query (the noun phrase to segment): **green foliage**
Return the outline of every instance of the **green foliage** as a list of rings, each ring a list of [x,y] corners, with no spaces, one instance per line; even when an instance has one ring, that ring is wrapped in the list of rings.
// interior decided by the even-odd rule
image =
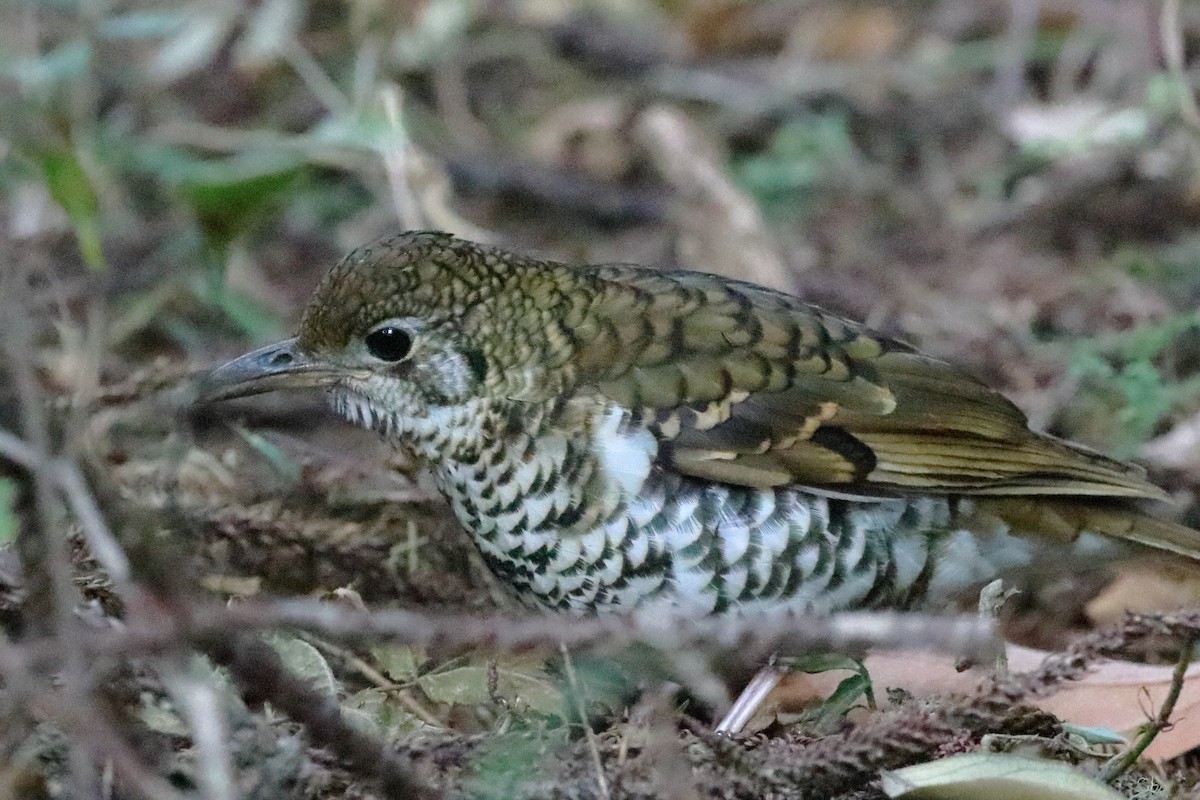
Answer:
[[[265,641],[276,651],[286,667],[292,674],[303,679],[311,686],[332,699],[336,699],[341,685],[326,659],[316,647],[300,638],[279,633],[272,633],[264,636]]]
[[[0,478],[0,547],[11,544],[15,540],[20,528],[20,523],[15,506],[17,495],[17,484],[12,478]]]
[[[1117,427],[1112,433],[1111,447],[1119,455],[1128,456],[1153,435],[1161,421],[1179,407],[1200,402],[1200,373],[1180,377],[1169,368],[1167,357],[1186,333],[1200,331],[1200,312],[1185,312],[1167,317],[1159,322],[1139,325],[1127,331],[1080,340],[1072,344],[1068,376],[1081,381],[1085,390],[1115,399],[1118,409],[1116,415]]]
[[[420,676],[416,682],[429,698],[437,703],[475,706],[487,703],[499,703],[519,712],[527,710],[550,715],[561,715],[564,707],[562,694],[542,671],[540,663],[513,657],[506,657],[498,660],[480,664],[470,664]]]
[[[1128,745],[1128,738],[1108,728],[1100,726],[1086,726],[1078,725],[1068,722],[1062,722],[1062,728],[1065,735],[1076,737],[1082,742],[1087,745]]]
[[[1011,42],[1004,35],[963,41],[946,50],[944,62],[940,66],[953,72],[970,71],[991,72],[1011,58]],[[1026,65],[1051,65],[1060,55],[1066,40],[1063,32],[1048,28],[1038,28],[1025,47],[1022,54]],[[1072,35],[1086,36],[1096,47],[1112,37],[1102,33],[1072,32]]]
[[[835,726],[853,709],[865,705],[871,708],[875,707],[874,687],[865,666],[861,660],[843,654],[831,653],[817,653],[802,658],[788,659],[786,663],[789,669],[799,672],[815,674],[836,670],[849,670],[852,674],[840,681],[834,692],[820,704],[804,715],[810,725],[817,729]]]
[[[765,152],[735,159],[732,167],[735,180],[757,198],[767,213],[777,216],[802,214],[810,206],[813,194],[836,172],[839,163],[848,158],[852,151],[846,116],[838,111],[822,114],[812,114],[789,121],[777,131]]]
[[[402,742],[405,736],[426,726],[416,715],[406,710],[389,691],[377,688],[369,688],[351,694],[341,705],[341,710],[351,724],[357,726],[366,733],[373,736],[380,736],[391,742]]]
[[[160,150],[159,177],[179,194],[194,213],[204,236],[221,250],[257,225],[282,202],[299,177],[302,164],[298,154],[286,151],[249,149],[224,159],[198,159],[178,150]]]
[[[245,442],[268,462],[272,468],[289,486],[300,482],[302,470],[301,465],[291,458],[284,450],[264,436],[241,426],[235,426],[234,429]]]
[[[465,795],[483,800],[509,800],[515,796],[517,787],[523,782],[536,775],[551,748],[563,744],[562,729],[551,731],[532,728],[515,730],[493,737],[484,744],[473,762],[473,776],[467,783]]]
[[[1146,85],[1146,95],[1145,104],[1147,108],[1164,116],[1171,115],[1178,115],[1180,111],[1192,102],[1192,88],[1181,81],[1177,76],[1167,72],[1161,72],[1153,75]]]
[[[125,375],[160,340],[208,358],[217,335],[234,331],[257,342],[281,335],[278,312],[237,286],[297,289],[300,280],[277,280],[278,271],[314,260],[287,251],[314,242],[333,251],[363,241],[384,222],[394,224],[392,190],[380,153],[396,153],[422,124],[438,158],[527,159],[522,142],[543,139],[546,111],[561,101],[609,100],[700,105],[671,91],[657,68],[638,70],[638,80],[597,79],[585,61],[561,57],[547,34],[561,22],[568,33],[587,19],[553,20],[555,4],[518,5],[499,14],[482,0],[427,0],[421,3],[195,2],[174,9],[36,0],[20,6],[21,30],[5,40],[13,51],[0,53],[0,76],[13,91],[0,98],[0,191],[24,190],[63,209],[49,217],[51,233],[65,216],[86,267],[107,270],[108,334],[132,363],[114,365],[111,376]],[[788,120],[747,110],[755,98],[716,109],[742,131],[774,130],[761,151],[735,155],[728,169],[768,213],[807,235],[803,220],[832,188],[856,182],[898,202],[870,204],[891,211],[910,192],[933,208],[962,201],[963,219],[987,217],[991,202],[1011,197],[1024,179],[1093,155],[1106,140],[1088,125],[1053,129],[1049,138],[1019,146],[992,130],[992,143],[931,120],[927,130],[884,115],[885,134],[872,132],[872,104],[885,112],[913,94],[929,109],[941,88],[948,104],[963,101],[966,81],[983,77],[988,105],[997,66],[1011,62],[1013,42],[993,25],[961,36],[908,25],[900,10],[898,30],[914,33],[888,56],[900,77],[874,64],[869,82],[850,91],[838,64],[813,62],[802,89],[763,70],[765,103]],[[486,729],[492,735],[470,757],[470,796],[508,799],[532,775],[569,759],[547,757],[578,734],[574,705],[562,679],[535,659],[432,662],[423,650],[386,644],[344,655],[299,638],[275,635],[272,642],[292,671],[307,678],[365,729],[407,748],[432,729],[447,738]],[[1082,383],[1079,405],[1093,405],[1116,450],[1129,454],[1170,417],[1200,404],[1199,315],[1187,312],[1119,334],[1070,344],[1071,375]],[[1150,76],[1143,107],[1127,108],[1129,80],[1093,51],[1086,71],[1122,88],[1099,117],[1154,170],[1131,173],[1122,189],[1135,197],[1143,184],[1181,175],[1162,140],[1191,98],[1187,84],[1167,73]],[[571,687],[585,698],[585,716],[602,710],[618,717],[639,688],[685,679],[669,655],[636,648],[625,657],[579,657]],[[1200,235],[1185,233],[1167,244],[1124,245],[1107,262],[1168,298],[1200,298]],[[874,702],[871,678],[854,659],[817,655],[794,665],[805,672],[850,671],[807,721],[817,728],[845,725],[848,710]],[[1069,31],[1060,23],[1038,25],[1021,56],[1038,74],[1058,71],[1065,44],[1098,51],[1109,43],[1083,25]],[[300,481],[300,466],[268,437],[237,429],[287,486]],[[170,705],[145,694],[139,715],[152,731],[183,738],[191,730]],[[624,2],[606,2],[599,13],[624,15],[630,32],[684,16]],[[888,251],[877,262],[895,271],[895,308],[875,308],[903,318],[906,291],[928,284]],[[0,477],[0,547],[18,535],[17,482]],[[560,248],[562,218],[550,216],[552,229],[511,234]],[[415,574],[418,537],[413,533],[391,551]],[[409,98],[396,121],[378,97],[403,88]],[[667,70],[693,80],[707,75],[708,63],[671,63]],[[926,267],[976,269],[971,245],[955,263],[932,260]],[[509,231],[487,202],[472,207],[504,237]],[[912,235],[937,250],[949,244],[916,225]],[[854,232],[870,230],[882,217],[846,217]],[[891,173],[879,153],[903,153],[904,170]],[[868,267],[878,254],[864,248],[852,261]],[[153,436],[174,443],[170,419]],[[938,171],[937,194],[918,183]],[[827,264],[848,263],[840,243]],[[1058,90],[1044,106],[1073,99]],[[755,15],[738,13],[729,20],[748,25]],[[812,286],[838,274],[810,274]],[[998,122],[1021,110],[995,109]],[[965,235],[946,236],[956,253]],[[682,39],[704,39],[699,25]],[[356,674],[355,658],[372,667]]]
[[[105,266],[101,245],[99,201],[91,180],[74,151],[68,148],[42,151],[36,155],[49,194],[66,213],[73,226],[84,261],[92,270],[102,270]]]
[[[6,74],[15,80],[19,91],[24,97],[42,100],[58,92],[65,86],[84,77],[89,69],[93,53],[93,47],[86,41],[73,40],[52,48],[38,56],[12,59],[0,58],[0,66]]]
[[[388,644],[372,646],[369,650],[375,666],[393,680],[402,683],[414,681],[419,675],[421,665],[427,660],[424,651],[416,647]]]
[[[226,269],[235,247],[268,220],[277,216],[300,177],[304,166],[301,156],[293,151],[247,149],[225,159],[202,159],[176,148],[147,147],[139,154],[142,168],[149,168],[157,181],[191,211],[198,235],[195,254],[190,260],[201,267],[192,288],[200,300],[218,310],[251,340],[260,341],[272,336],[280,328],[276,316],[255,300],[229,288],[226,281]]]
[[[80,136],[69,106],[71,93],[86,80],[94,57],[94,49],[87,41],[68,41],[36,57],[6,59],[0,56],[0,77],[12,80],[20,90],[16,96],[4,102],[0,109],[9,119],[7,137],[17,160],[35,174],[52,199],[65,213],[75,233],[84,263],[92,270],[102,270],[105,265],[101,247],[101,208],[95,182],[84,163],[83,156],[88,143],[87,136]]]
[[[1144,285],[1151,287],[1161,287],[1166,296],[1200,296],[1200,233],[1188,232],[1170,242],[1153,248],[1135,243],[1127,243],[1118,247],[1104,262],[1106,266],[1128,275]]]
[[[956,800],[969,797],[973,800],[1011,800],[1016,797],[1032,800],[1124,800],[1123,796],[1069,765],[1055,761],[1003,753],[976,752],[957,755],[892,771],[882,772],[881,790],[890,798],[907,798],[929,800]]]

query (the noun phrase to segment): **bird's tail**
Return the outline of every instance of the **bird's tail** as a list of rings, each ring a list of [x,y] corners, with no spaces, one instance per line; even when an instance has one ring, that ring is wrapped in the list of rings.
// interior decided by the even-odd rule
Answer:
[[[1056,541],[1071,542],[1084,533],[1094,533],[1147,546],[1154,549],[1172,552],[1200,562],[1200,532],[1179,523],[1155,517],[1138,504],[1126,501],[1091,498],[1028,497],[982,497],[973,499],[973,513],[997,518],[1018,533],[1048,537]]]

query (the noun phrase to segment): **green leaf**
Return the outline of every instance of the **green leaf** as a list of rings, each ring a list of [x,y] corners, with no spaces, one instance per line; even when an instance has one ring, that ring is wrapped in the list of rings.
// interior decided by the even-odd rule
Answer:
[[[839,172],[838,166],[853,157],[854,148],[850,136],[846,117],[839,113],[807,115],[790,121],[777,130],[766,151],[757,154],[736,158],[731,165],[731,171],[739,184],[757,198],[767,212],[778,215],[805,211],[817,189]]]
[[[307,138],[315,144],[343,148],[353,148],[376,149],[386,144],[396,146],[403,144],[404,128],[397,129],[380,108],[372,106],[355,115],[342,115],[329,117],[315,124],[307,134]]]
[[[447,49],[454,49],[463,39],[464,33],[482,4],[477,0],[430,0],[420,5],[414,22],[396,34],[391,44],[392,55],[405,67],[423,66],[438,61]]]
[[[302,175],[303,162],[299,153],[282,147],[247,149],[227,158],[201,159],[180,148],[148,146],[138,149],[137,156],[139,165],[184,199],[195,213],[208,246],[223,252],[236,239],[260,222],[264,214],[272,210]]]
[[[929,800],[1091,800],[1124,800],[1120,794],[1065,764],[1047,760],[995,753],[970,753],[882,773],[881,789],[890,797]]]
[[[252,298],[221,283],[218,290],[210,293],[210,299],[230,321],[252,341],[262,341],[276,337],[281,326],[276,314]]]
[[[516,730],[494,736],[481,742],[472,762],[474,774],[468,778],[465,795],[483,800],[509,800],[522,794],[519,790],[520,785],[539,773],[539,765],[544,763],[551,748],[556,745],[561,746],[562,742],[551,738],[547,731],[531,730]],[[559,729],[558,736],[562,736],[565,727]],[[563,796],[571,796],[568,791]]]
[[[822,704],[822,710],[825,714],[839,717],[843,717],[852,709],[860,705],[867,699],[872,687],[869,677],[862,673],[856,673],[841,681],[836,689]]]
[[[861,661],[853,657],[836,653],[813,653],[801,657],[781,659],[781,664],[786,665],[789,670],[813,674],[839,670],[849,671],[854,673],[841,680],[832,694],[806,716],[814,721],[817,725],[836,724],[852,709],[864,703],[873,708],[875,703],[872,681]]]
[[[136,11],[123,14],[117,14],[107,17],[100,22],[99,32],[102,37],[112,40],[142,40],[157,39],[176,34],[185,28],[189,20],[189,16],[175,10],[169,11]]]
[[[1200,381],[1196,377],[1182,378],[1176,375],[1172,355],[1186,353],[1188,338],[1200,329],[1200,313],[1184,312],[1158,321],[1139,324],[1130,330],[1107,334],[1073,342],[1070,347],[1069,376],[1083,379],[1084,401],[1091,399],[1095,408],[1105,415],[1095,428],[1118,457],[1133,455],[1142,444],[1153,435],[1163,419],[1181,407],[1191,407],[1200,397]],[[1087,408],[1085,404],[1076,404],[1075,411]]]
[[[94,270],[103,270],[105,265],[102,253],[99,220],[99,203],[90,178],[79,161],[75,152],[67,148],[57,150],[44,150],[37,157],[49,194],[66,213],[74,228],[82,256],[88,267]]]
[[[244,441],[264,458],[278,474],[290,483],[298,483],[301,477],[301,466],[288,456],[279,446],[267,439],[262,435],[239,426],[235,426],[235,430]]]
[[[17,495],[17,484],[12,478],[0,478],[0,546],[11,544],[19,533],[20,523],[15,506]]]
[[[148,692],[142,695],[136,712],[138,719],[151,731],[173,737],[185,737],[192,733],[191,728],[174,707],[166,700]]]
[[[1077,736],[1089,745],[1128,745],[1128,739],[1120,734],[1106,727],[1077,725],[1063,721],[1061,725],[1063,733]]]
[[[369,651],[377,667],[393,680],[400,683],[409,682],[417,679],[420,666],[426,659],[426,655],[422,649],[414,647],[398,645],[379,645],[372,647]]]
[[[276,651],[289,671],[298,677],[308,682],[321,693],[331,698],[337,698],[339,685],[327,661],[317,648],[307,642],[297,638],[280,634],[272,634],[264,637],[265,641]]]
[[[203,67],[214,59],[240,16],[237,4],[210,3],[193,6],[193,12],[187,14],[187,21],[162,45],[148,72],[159,81],[175,80]]]
[[[540,669],[497,663],[492,665],[470,665],[420,676],[416,682],[432,701],[445,704],[481,705],[502,699],[515,709],[528,709],[545,714],[561,714],[563,709],[563,695]]]
[[[857,672],[862,672],[862,664],[860,660],[843,654],[831,653],[816,653],[795,658],[789,658],[784,661],[790,670],[811,674],[815,674],[841,669]]]
[[[245,29],[236,46],[237,63],[242,69],[265,66],[285,58],[292,43],[301,36],[300,27],[303,20],[304,6],[296,0],[266,0],[260,2],[245,24]]]
[[[295,155],[272,150],[268,152],[244,151],[231,158],[218,160],[194,161],[179,165],[174,178],[177,186],[193,207],[207,231],[221,238],[231,239],[254,223],[262,212],[290,189],[300,173],[300,159]]]
[[[350,722],[365,732],[374,735],[381,735],[390,741],[395,741],[403,735],[429,726],[415,715],[408,711],[387,691],[376,688],[369,688],[350,695],[340,706]]]
[[[1169,72],[1161,72],[1151,76],[1146,83],[1146,108],[1158,113],[1176,115],[1185,104],[1189,104],[1192,90],[1188,84]]]

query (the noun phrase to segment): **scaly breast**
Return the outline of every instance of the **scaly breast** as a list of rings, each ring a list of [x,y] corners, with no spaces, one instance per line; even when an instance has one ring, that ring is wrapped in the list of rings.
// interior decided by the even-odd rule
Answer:
[[[613,610],[660,602],[699,613],[788,607],[805,610],[911,604],[931,579],[932,549],[951,525],[951,505],[942,498],[864,502],[831,499],[796,489],[745,489],[683,477],[654,464],[658,444],[647,431],[628,428],[623,412],[609,409],[567,432],[543,426],[540,432],[495,436],[469,462],[447,461],[438,469],[439,484],[459,520],[473,536],[489,566],[526,601],[549,608],[580,611]]]

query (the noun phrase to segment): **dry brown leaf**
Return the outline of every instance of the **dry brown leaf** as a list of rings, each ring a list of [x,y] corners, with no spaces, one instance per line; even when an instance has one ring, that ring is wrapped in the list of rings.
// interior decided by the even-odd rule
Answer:
[[[902,40],[903,23],[895,8],[887,4],[836,8],[820,5],[813,8],[798,21],[792,32],[789,50],[827,61],[856,62],[878,60],[893,54]]]
[[[1192,564],[1177,564],[1166,559],[1156,560],[1150,562],[1123,564],[1115,579],[1085,607],[1088,617],[1097,626],[1117,624],[1127,612],[1152,613],[1200,606],[1200,579]]]
[[[1101,661],[1080,681],[1064,684],[1060,690],[1050,696],[1032,699],[1032,704],[1068,722],[1083,726],[1104,727],[1130,737],[1161,705],[1170,687],[1173,667],[1147,665],[1116,661]],[[984,674],[980,668],[957,673],[952,655],[930,653],[889,651],[871,654],[864,661],[878,695],[888,688],[901,688],[918,695],[970,692]],[[1191,666],[1172,716],[1172,726],[1159,734],[1144,755],[1154,761],[1167,760],[1200,745],[1200,665]],[[841,670],[818,674],[789,674],[766,702],[776,709],[793,709],[827,697],[849,673]],[[1035,670],[1049,653],[1012,645],[1008,647],[1009,669],[1015,673]]]

